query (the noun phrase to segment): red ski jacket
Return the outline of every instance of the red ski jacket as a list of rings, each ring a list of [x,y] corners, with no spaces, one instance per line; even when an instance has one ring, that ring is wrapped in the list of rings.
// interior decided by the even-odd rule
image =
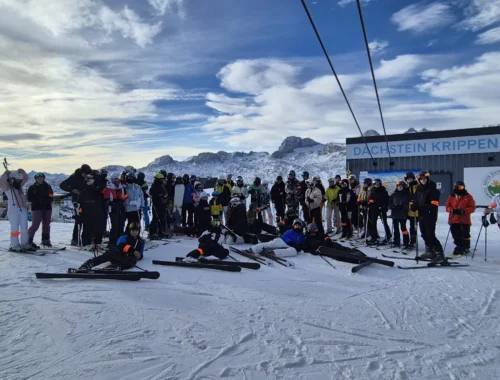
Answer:
[[[449,214],[449,224],[462,224],[471,225],[471,214],[476,210],[476,206],[475,201],[472,196],[468,193],[461,196],[454,194],[449,195],[446,204],[446,210]],[[459,215],[451,213],[454,208],[459,208],[465,210],[465,214]]]

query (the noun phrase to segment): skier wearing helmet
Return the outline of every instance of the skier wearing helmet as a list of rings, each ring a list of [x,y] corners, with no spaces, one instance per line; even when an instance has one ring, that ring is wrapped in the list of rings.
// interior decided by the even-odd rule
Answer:
[[[208,202],[209,195],[205,192],[200,193],[200,198],[198,204],[195,209],[195,227],[196,231],[195,234],[199,237],[206,231],[210,230],[211,226],[212,219],[210,206]]]
[[[305,237],[303,232],[304,228],[304,222],[297,218],[292,225],[292,229],[288,230],[280,237],[267,242],[254,245],[250,248],[251,253],[258,255],[265,250],[268,251],[273,251],[275,256],[280,257],[287,257],[296,256],[298,252],[303,250],[305,241]]]
[[[394,192],[390,197],[389,202],[389,207],[391,210],[391,214],[393,225],[394,238],[393,245],[395,247],[400,247],[401,241],[400,230],[403,236],[403,240],[404,250],[406,251],[410,250],[409,234],[406,227],[406,222],[408,215],[410,196],[409,191],[408,193],[406,182],[402,181],[396,181],[396,188]]]
[[[233,232],[237,235],[241,237],[243,242],[244,237],[248,232],[248,225],[246,205],[241,200],[239,196],[235,194],[232,198],[230,202],[230,208],[227,227]],[[233,236],[233,243],[237,243],[237,237]]]
[[[300,192],[299,194],[300,200],[300,204],[302,208],[303,220],[307,221],[306,222],[310,220],[310,212],[308,208],[308,203],[306,202],[306,198],[305,194],[308,188],[307,180],[308,181],[310,176],[308,171],[304,171],[302,174],[302,180],[299,185]]]
[[[379,244],[378,239],[377,222],[379,215],[385,231],[385,238],[379,245],[387,245],[392,238],[392,233],[387,221],[387,214],[389,202],[389,196],[387,190],[383,185],[381,179],[375,179],[372,189],[369,196],[369,201],[371,225],[372,229],[370,233],[371,239],[368,243],[372,245]]]
[[[316,187],[316,182],[312,179],[306,180],[306,184],[308,188],[305,193],[305,203],[308,207],[303,209],[308,211],[307,220],[309,223],[313,222],[317,224],[319,231],[323,232],[322,220],[321,215],[321,208],[320,208],[323,197],[319,188]]]
[[[141,188],[136,182],[136,176],[135,172],[128,172],[125,179],[126,183],[125,192],[126,196],[125,207],[126,209],[127,227],[125,231],[128,235],[128,227],[131,223],[135,222],[140,223],[141,213],[144,207],[144,196],[143,192]]]
[[[269,185],[268,181],[264,180],[262,184],[264,190],[262,195],[264,208],[263,211],[263,219],[264,223],[266,223],[272,226],[274,225],[274,220],[271,205],[271,197],[270,192]]]
[[[265,190],[262,184],[260,177],[255,177],[253,183],[249,186],[248,191],[250,198],[250,202],[255,205],[258,210],[258,214],[257,216],[260,221],[263,221],[261,212],[266,208],[267,208],[265,202],[264,196]]]
[[[41,223],[43,224],[42,229],[42,246],[51,247],[50,236],[50,225],[52,213],[53,190],[49,184],[45,182],[45,174],[40,172],[35,174],[35,183],[29,187],[27,195],[28,195],[28,201],[31,202],[32,219],[32,223],[28,231],[29,239],[29,244],[35,249],[39,248],[33,241],[35,235]]]
[[[219,193],[218,197],[218,201],[222,206],[223,211],[224,221],[227,221],[227,215],[229,203],[231,198],[232,188],[230,184],[226,180],[225,176],[221,175],[218,179],[217,183],[214,189],[216,191]]]
[[[232,196],[237,195],[242,201],[245,205],[246,208],[246,200],[248,197],[248,187],[244,182],[243,178],[240,176],[238,176],[236,182],[235,186],[233,186],[232,191]]]
[[[149,239],[154,240],[159,239],[165,236],[166,226],[166,214],[168,206],[169,198],[167,191],[164,185],[165,179],[164,174],[160,172],[155,174],[153,182],[150,189],[150,194],[152,206],[152,219],[149,231]]]
[[[22,188],[28,180],[28,174],[22,169],[18,169],[17,171],[13,172],[6,170],[0,178],[0,188],[4,191],[8,198],[9,205],[8,210],[8,216],[11,228],[10,237],[10,250],[17,252],[20,252],[32,250],[29,244],[28,225],[28,219],[27,202]]]
[[[289,173],[285,188],[286,197],[286,201],[287,210],[292,210],[298,214],[299,210],[299,206],[301,191],[301,186],[295,175],[295,171],[291,170]]]
[[[277,176],[276,181],[273,185],[271,189],[271,200],[274,204],[276,212],[276,222],[279,224],[284,217],[285,213],[285,184],[283,180],[282,176]]]
[[[315,223],[311,223],[307,225],[305,239],[304,252],[315,254],[316,251],[320,246],[331,247],[333,246],[332,241],[329,237],[326,236],[323,232],[319,231],[318,227]]]
[[[442,246],[440,242],[437,238],[435,232],[437,222],[440,192],[437,189],[435,182],[431,181],[428,171],[421,171],[417,176],[417,180],[419,184],[415,195],[415,199],[411,206],[411,212],[419,211],[418,221],[421,233],[426,247],[425,252],[421,257],[425,259],[430,259],[437,263],[444,261],[444,254]]]
[[[360,195],[359,193],[357,204],[361,211],[363,219],[363,232],[360,238],[367,238],[371,229],[371,222],[369,216],[369,199],[370,193],[372,189],[372,184],[373,182],[371,178],[365,178],[363,182],[363,186],[361,188]],[[374,238],[378,238],[377,234]]]
[[[354,192],[349,188],[349,179],[344,179],[340,181],[341,189],[339,193],[339,210],[341,215],[342,233],[341,238],[346,240],[351,238],[353,234],[353,226],[351,220],[352,215],[356,212],[356,196]]]
[[[81,246],[87,249],[99,249],[102,242],[104,227],[103,229],[104,219],[102,215],[104,209],[102,205],[103,199],[102,193],[105,187],[105,185],[100,175],[93,173],[95,174],[88,174],[85,179],[85,186],[79,195],[79,202],[83,227],[81,239]],[[140,195],[142,198],[142,190]]]
[[[340,225],[340,215],[338,206],[339,194],[341,186],[337,184],[336,180],[333,178],[329,178],[328,183],[329,185],[325,192],[324,197],[327,203],[327,212],[326,216],[327,224],[327,234],[331,234],[333,231],[332,223],[332,219],[334,219],[336,228],[339,234],[341,230]]]
[[[409,196],[410,202],[408,212],[408,217],[410,229],[410,240],[409,247],[410,249],[414,248],[416,242],[417,234],[417,229],[416,220],[418,220],[418,211],[411,211],[411,205],[415,198],[416,190],[417,192],[418,183],[413,172],[407,172],[404,179],[407,184],[407,188]]]

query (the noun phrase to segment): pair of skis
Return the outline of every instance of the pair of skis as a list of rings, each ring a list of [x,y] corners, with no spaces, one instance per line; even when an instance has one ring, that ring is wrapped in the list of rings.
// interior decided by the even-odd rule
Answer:
[[[35,273],[36,278],[41,279],[97,279],[133,281],[138,281],[142,279],[151,279],[155,280],[160,277],[160,273],[153,271],[125,271],[121,270],[101,269],[79,270],[80,269],[69,268],[67,273]]]
[[[366,256],[364,256],[347,252],[336,250],[328,247],[320,246],[316,252],[321,255],[342,261],[342,259],[346,259],[354,261],[359,263],[358,265],[354,266],[351,270],[352,273],[356,273],[365,267],[370,265],[374,263],[391,267],[393,267],[395,262]]]
[[[457,262],[451,261],[450,262],[448,256],[444,261],[440,262],[433,262],[429,259],[422,258],[418,257],[410,258],[412,257],[398,257],[394,256],[382,255],[384,257],[388,258],[404,260],[419,261],[428,262],[425,266],[396,266],[400,269],[421,269],[425,268],[448,267],[468,267],[470,264],[464,264]]]
[[[43,256],[47,254],[56,254],[66,249],[66,247],[62,247],[58,248],[44,248],[29,250],[17,251],[13,250],[10,248],[7,250],[10,252],[24,254],[28,254],[36,256]]]
[[[245,265],[250,263],[231,262],[219,260],[199,260],[196,262],[185,262],[183,257],[177,257],[175,261],[167,261],[153,260],[153,264],[158,265],[179,267],[188,268],[195,268],[217,270],[231,272],[241,272],[241,268],[253,269],[255,270],[260,268],[260,264],[256,264],[259,266],[251,265]]]
[[[273,266],[274,262],[280,265],[291,268],[295,268],[295,264],[291,261],[283,258],[277,257],[272,250],[265,250],[258,255],[256,255],[250,250],[241,250],[234,247],[230,245],[230,249],[234,252],[265,265],[269,266]]]

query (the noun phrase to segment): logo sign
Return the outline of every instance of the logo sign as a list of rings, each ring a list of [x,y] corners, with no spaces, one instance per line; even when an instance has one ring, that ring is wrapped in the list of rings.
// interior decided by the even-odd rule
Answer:
[[[474,198],[478,206],[488,206],[493,196],[500,193],[500,167],[476,167],[472,168],[464,168],[464,180],[467,190]]]
[[[500,151],[500,135],[484,135],[480,136],[429,139],[419,140],[410,140],[393,142],[389,142],[389,150],[391,157],[424,156],[481,153],[490,153]],[[379,143],[368,143],[369,151],[365,144],[350,144],[346,146],[346,153],[347,159],[361,159],[370,158],[370,151],[374,158],[378,158],[389,157],[387,145],[384,141]]]

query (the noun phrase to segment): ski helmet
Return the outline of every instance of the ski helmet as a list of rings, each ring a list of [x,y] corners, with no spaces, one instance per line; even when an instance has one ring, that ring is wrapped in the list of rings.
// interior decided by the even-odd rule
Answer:
[[[215,189],[212,193],[212,196],[217,196],[221,194],[216,190]]]
[[[163,173],[159,172],[155,174],[154,177],[156,179],[163,179],[165,178]]]
[[[163,173],[164,178],[167,177],[167,173],[166,170],[162,169],[159,171],[162,175]],[[169,173],[173,175],[172,176],[174,175],[171,173]]]
[[[128,173],[132,172],[133,173],[135,174],[136,173],[136,169],[133,166],[129,165],[125,167],[124,170],[125,171]]]
[[[196,181],[197,178],[198,177],[194,174],[191,174],[190,179],[195,179]]]
[[[311,223],[307,225],[307,231],[310,232],[316,232],[318,231],[318,227],[315,223]]]
[[[342,187],[348,187],[349,185],[349,180],[347,179],[342,179],[340,182]]]
[[[427,178],[428,181],[430,177],[429,172],[425,171],[420,171],[417,176],[417,180],[420,182],[423,178]]]
[[[334,178],[330,178],[329,177],[328,182],[331,183],[333,182],[334,184],[335,180]]]
[[[99,170],[101,176],[106,177],[108,174],[108,172],[106,168],[101,168],[100,171]]]
[[[136,179],[136,175],[135,172],[130,172],[126,174],[126,178],[131,178]]]
[[[42,172],[37,172],[36,174],[35,172],[34,178],[36,179],[40,177],[43,178],[45,178],[45,174]]]
[[[90,166],[86,164],[83,164],[80,169],[81,172],[87,174],[89,174],[92,170]]]
[[[131,222],[128,227],[129,230],[139,230],[140,232],[140,223],[138,222]]]
[[[404,178],[406,182],[407,180],[407,183],[409,179],[411,179],[415,180],[415,176],[413,172],[407,172]]]
[[[254,181],[253,182],[254,185],[257,186],[261,185],[261,181],[260,177],[255,177]]]
[[[378,179],[378,178],[374,180],[374,185],[376,185],[381,186],[382,184],[382,183],[381,179]]]
[[[116,173],[112,173],[110,179],[111,177],[111,181],[114,182],[119,180],[119,175]]]
[[[142,179],[142,182],[145,178],[145,174],[142,172],[138,172],[137,175],[137,179],[141,181]]]
[[[295,178],[296,174],[294,170],[290,170],[289,175],[290,176],[294,176]]]
[[[276,181],[283,181],[283,179],[281,175],[279,175],[278,177],[277,175]]]
[[[363,183],[364,185],[368,185],[368,186],[372,185],[372,179],[370,178],[365,178]]]
[[[397,181],[396,184],[397,187],[400,186],[404,187],[403,188],[404,190],[407,186],[406,182],[402,181]]]
[[[233,176],[231,173],[227,175],[227,178],[231,179]]]
[[[315,185],[314,180],[312,179],[307,179],[305,182],[308,187],[314,187]]]
[[[352,174],[349,176],[349,180],[356,180],[357,179],[356,175]]]
[[[305,171],[302,173],[302,177],[306,179],[310,178],[309,177],[309,172]]]
[[[304,224],[301,219],[297,218],[293,220],[292,227],[295,227],[296,225],[300,225],[301,230],[302,229],[304,228]]]
[[[463,190],[465,190],[465,183],[462,181],[456,181],[454,187],[456,189],[460,191]]]
[[[161,170],[163,171],[159,171],[161,172],[165,175],[168,180],[173,180],[175,177],[173,173],[168,173],[167,175],[165,170]]]

